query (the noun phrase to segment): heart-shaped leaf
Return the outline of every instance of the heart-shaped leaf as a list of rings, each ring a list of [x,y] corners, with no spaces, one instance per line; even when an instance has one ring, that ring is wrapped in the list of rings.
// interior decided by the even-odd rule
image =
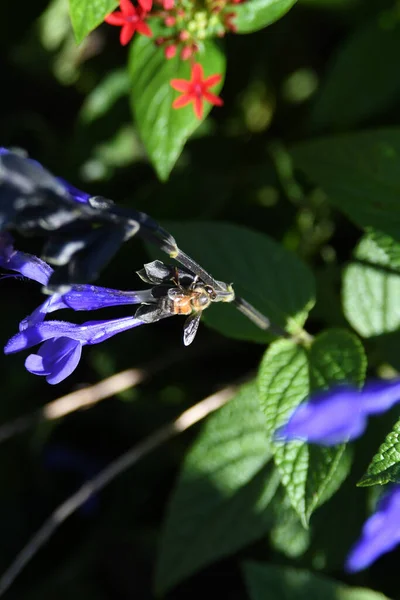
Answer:
[[[323,389],[343,381],[361,384],[365,378],[366,360],[362,346],[358,338],[344,330],[329,330],[319,336],[313,343],[309,352],[289,340],[280,340],[272,344],[267,351],[261,364],[258,378],[260,402],[266,417],[266,431],[272,443],[275,462],[281,474],[282,482],[291,503],[305,526],[316,507],[328,499],[339,486],[347,474],[350,467],[350,460],[344,444],[334,447],[322,447],[295,441],[286,443],[274,441],[275,431],[286,422],[293,410],[316,389]]]

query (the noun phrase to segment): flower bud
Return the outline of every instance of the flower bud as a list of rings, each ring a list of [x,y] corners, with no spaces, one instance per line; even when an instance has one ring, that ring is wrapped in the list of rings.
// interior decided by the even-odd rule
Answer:
[[[176,54],[177,48],[175,44],[167,45],[164,51],[165,56],[168,60],[173,58]]]
[[[191,46],[185,46],[182,50],[180,55],[182,60],[187,60],[192,56],[193,52],[193,50]]]

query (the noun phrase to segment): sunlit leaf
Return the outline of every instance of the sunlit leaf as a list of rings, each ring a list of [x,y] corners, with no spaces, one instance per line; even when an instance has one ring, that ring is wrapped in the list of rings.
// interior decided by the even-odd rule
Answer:
[[[271,455],[265,432],[264,417],[260,410],[255,383],[243,387],[237,396],[210,418],[200,435],[188,453],[171,498],[161,539],[161,544],[156,573],[156,590],[162,593],[204,566],[222,557],[233,553],[250,542],[263,536],[271,523],[271,515],[265,511],[279,484],[279,476],[269,463]]]
[[[80,43],[89,33],[103,22],[105,17],[115,9],[118,4],[118,0],[69,0],[71,21],[77,43]]]
[[[297,441],[287,443],[274,441],[274,434],[279,427],[286,423],[293,410],[316,389],[324,389],[336,383],[345,381],[361,384],[365,378],[366,361],[361,343],[355,336],[343,330],[328,330],[314,341],[309,352],[289,340],[281,340],[273,343],[267,351],[261,364],[258,379],[261,406],[266,418],[266,431],[271,440],[276,465],[281,474],[281,480],[293,507],[306,527],[310,517],[317,506],[324,502],[334,493],[348,473],[350,466],[350,457],[343,444],[335,447],[322,447]]]
[[[395,331],[400,327],[399,299],[400,295],[400,264],[398,260],[400,252],[400,245],[387,235],[375,233],[371,235],[364,236],[354,252],[354,260],[346,269],[343,280],[343,306],[346,317],[357,332],[365,338]]]
[[[233,8],[236,14],[235,21],[238,33],[249,33],[264,28],[282,17],[298,0],[247,0],[247,1],[237,5]]]

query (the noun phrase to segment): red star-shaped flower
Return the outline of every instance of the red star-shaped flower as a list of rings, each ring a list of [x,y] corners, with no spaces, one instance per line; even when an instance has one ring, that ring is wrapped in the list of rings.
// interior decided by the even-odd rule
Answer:
[[[204,79],[204,72],[201,64],[197,63],[192,66],[191,77],[189,81],[181,79],[173,79],[169,82],[173,88],[183,94],[173,102],[172,107],[178,109],[185,106],[191,102],[194,104],[194,113],[198,119],[202,119],[203,109],[203,102],[204,100],[214,105],[223,106],[223,100],[218,96],[209,92],[208,89],[214,86],[221,81],[223,75],[215,74]]]
[[[120,34],[120,41],[122,45],[127,45],[136,31],[146,36],[151,37],[153,32],[151,30],[144,20],[147,10],[150,10],[152,5],[152,0],[140,0],[140,7],[137,9],[130,0],[120,0],[120,11],[116,11],[105,17],[105,22],[111,25],[120,26],[122,27]]]

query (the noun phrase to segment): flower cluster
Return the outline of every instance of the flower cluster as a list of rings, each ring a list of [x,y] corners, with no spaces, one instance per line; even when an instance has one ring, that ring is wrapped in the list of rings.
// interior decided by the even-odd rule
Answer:
[[[146,214],[133,209],[119,206],[109,199],[101,196],[93,196],[76,188],[63,179],[55,176],[36,161],[27,157],[19,152],[13,152],[0,147],[0,232],[12,228],[25,235],[44,234],[47,240],[42,253],[46,260],[56,267],[49,278],[47,287],[57,291],[59,287],[74,283],[84,283],[95,279],[103,267],[114,255],[122,244],[136,234],[155,244],[170,256],[176,257],[179,252],[175,239],[155,221]]]
[[[235,13],[232,8],[243,0],[207,0],[201,10],[196,3],[186,0],[160,0],[154,6],[152,0],[138,0],[138,7],[129,0],[120,0],[120,9],[106,16],[105,23],[121,27],[120,40],[122,45],[127,45],[136,32],[151,38],[152,31],[147,21],[151,19],[161,19],[165,34],[155,38],[155,45],[163,47],[166,59],[171,59],[178,54],[182,60],[191,60],[191,77],[189,81],[178,79],[171,80],[171,87],[185,94],[173,102],[173,108],[178,109],[183,107],[192,101],[195,115],[198,119],[202,118],[204,101],[220,107],[223,103],[221,98],[209,92],[209,88],[220,82],[222,78],[221,74],[210,74],[205,80],[202,65],[195,62],[194,58],[204,39],[217,36],[222,37],[228,32],[236,32],[236,27],[234,23]]]
[[[374,381],[367,383],[362,390],[347,386],[341,386],[319,393],[299,406],[293,413],[287,423],[276,432],[277,439],[287,441],[296,439],[325,445],[333,445],[355,439],[365,431],[368,416],[384,412],[400,401],[400,381]],[[375,513],[366,521],[360,538],[352,549],[347,559],[346,568],[348,572],[356,572],[367,567],[383,554],[391,550],[400,543],[400,485],[393,485],[378,503]]]
[[[5,347],[5,354],[15,353],[41,344],[37,353],[29,355],[25,363],[27,370],[34,374],[45,376],[47,381],[52,384],[58,383],[70,375],[79,363],[83,346],[100,343],[116,334],[141,325],[144,321],[131,316],[110,320],[86,322],[80,325],[62,321],[45,321],[46,315],[55,311],[68,308],[77,311],[95,310],[100,308],[118,305],[138,304],[152,299],[150,290],[135,292],[127,292],[90,285],[73,285],[66,293],[55,293],[47,298],[33,313],[21,321],[18,333],[9,340]],[[35,256],[18,251],[13,248],[10,236],[3,233],[0,238],[0,267],[16,272],[46,287],[53,270],[49,265]]]

